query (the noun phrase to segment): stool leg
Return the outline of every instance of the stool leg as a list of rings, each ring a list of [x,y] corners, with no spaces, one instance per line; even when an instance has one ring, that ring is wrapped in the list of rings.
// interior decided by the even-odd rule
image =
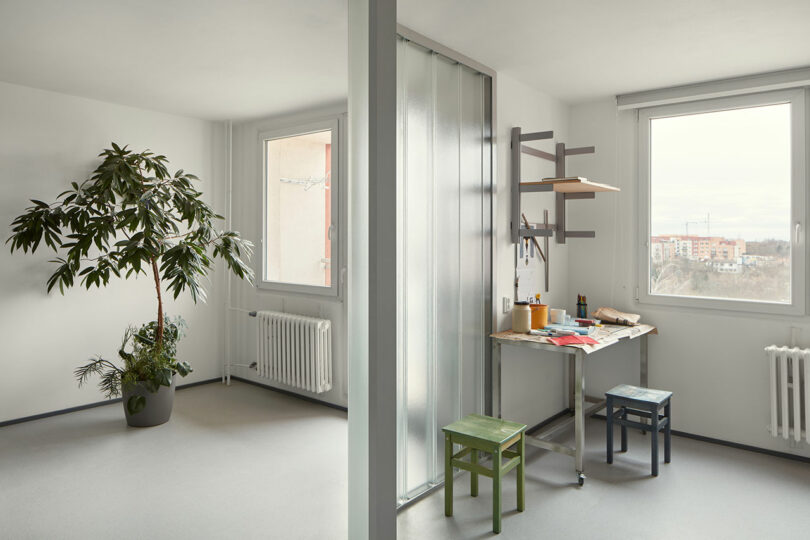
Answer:
[[[621,452],[627,452],[628,448],[627,435],[627,426],[624,424],[622,424],[621,429]],[[622,407],[622,413],[621,417],[623,421],[627,421],[627,411],[626,407]]]
[[[613,463],[613,401],[611,397],[607,395],[606,404],[606,457],[608,465]]]
[[[651,436],[651,450],[652,472],[652,476],[658,476],[658,439],[659,423],[657,406],[653,406],[650,410],[651,414],[651,428],[650,432]]]
[[[471,472],[470,476],[471,494],[472,497],[478,497],[478,489],[479,475],[475,472]],[[478,464],[478,450],[472,448],[471,455],[471,464]]]
[[[449,517],[453,515],[453,470],[452,465],[453,445],[451,436],[449,433],[445,435],[445,515]]]
[[[667,424],[665,428],[665,463],[670,463],[671,459],[671,428],[672,424],[671,413],[671,404],[668,400],[665,409],[665,415],[667,419]]]
[[[502,452],[499,447],[493,454],[493,462],[492,466],[493,476],[493,533],[501,533],[501,490],[502,468],[501,462]]]
[[[521,513],[525,508],[525,434],[522,432],[518,445],[518,450],[520,457],[520,461],[517,467],[517,508]]]

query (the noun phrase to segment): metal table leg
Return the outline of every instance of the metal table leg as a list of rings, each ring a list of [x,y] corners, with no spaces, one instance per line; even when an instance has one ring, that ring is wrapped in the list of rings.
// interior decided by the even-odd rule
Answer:
[[[492,416],[496,418],[501,418],[501,343],[496,340],[492,340],[491,377],[492,405]]]
[[[575,453],[576,471],[579,485],[583,485],[585,477],[584,474],[583,457],[585,444],[585,436],[584,399],[585,395],[583,361],[584,354],[582,350],[577,350],[574,356],[575,371],[574,375],[575,387],[574,405],[575,409]]]
[[[575,355],[574,354],[568,354],[568,406],[569,410],[573,412],[575,408]]]
[[[646,334],[639,337],[640,341],[640,386],[646,388],[648,387],[648,335]],[[639,422],[645,424],[647,423],[647,418],[639,416]],[[646,434],[646,430],[641,430],[642,435]]]
[[[646,334],[640,336],[640,386],[647,388],[648,386],[648,335]]]

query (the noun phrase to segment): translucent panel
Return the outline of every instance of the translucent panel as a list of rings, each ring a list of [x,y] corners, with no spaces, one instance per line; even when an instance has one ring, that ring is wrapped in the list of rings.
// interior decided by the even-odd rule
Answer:
[[[459,103],[461,66],[434,55],[436,103],[434,153],[435,157],[436,243],[436,257],[437,307],[435,323],[436,331],[436,349],[435,353],[437,382],[434,469],[434,479],[439,479],[443,473],[444,440],[441,434],[441,427],[459,418],[461,413],[460,362],[461,324],[461,298],[460,265],[462,248],[460,222],[460,139],[461,109]],[[481,194],[466,194],[473,199]]]
[[[465,68],[460,73],[462,82],[461,107],[461,175],[459,204],[461,228],[461,286],[463,291],[460,311],[462,315],[461,327],[462,343],[461,355],[462,369],[462,415],[480,411],[482,403],[484,352],[486,337],[484,325],[485,309],[485,276],[489,271],[484,267],[485,223],[488,218],[488,208],[484,208],[484,194],[486,187],[484,183],[483,158],[485,143],[483,139],[484,111],[483,78],[477,73]]]
[[[399,269],[399,359],[398,486],[401,500],[419,494],[444,476],[444,440],[440,429],[470,412],[481,412],[483,388],[484,281],[490,270],[485,264],[484,235],[489,229],[489,209],[483,207],[490,176],[482,170],[490,165],[481,158],[489,149],[489,140],[484,140],[484,76],[410,42],[399,41],[399,99],[399,212],[397,218],[400,229],[398,241]]]
[[[431,421],[433,417],[432,405],[433,313],[434,290],[432,270],[433,266],[433,165],[432,161],[433,105],[431,55],[416,46],[408,45],[402,60],[404,79],[403,94],[406,105],[405,117],[404,194],[403,218],[405,230],[403,260],[405,302],[404,339],[407,421],[407,490],[411,491],[425,483],[429,472]]]
[[[661,295],[763,301],[789,304],[791,300],[791,104],[780,104],[652,119],[650,123],[650,294]]]
[[[331,286],[331,245],[329,228],[332,217],[331,198],[332,130],[317,132],[265,141],[266,163],[266,239],[267,243],[264,280],[268,281],[325,287]]]

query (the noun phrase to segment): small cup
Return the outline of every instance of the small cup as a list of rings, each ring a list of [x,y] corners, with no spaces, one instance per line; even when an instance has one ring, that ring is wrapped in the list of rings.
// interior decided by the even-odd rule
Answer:
[[[554,308],[550,310],[551,318],[552,323],[557,324],[564,324],[566,319],[566,310],[562,309],[554,309]]]

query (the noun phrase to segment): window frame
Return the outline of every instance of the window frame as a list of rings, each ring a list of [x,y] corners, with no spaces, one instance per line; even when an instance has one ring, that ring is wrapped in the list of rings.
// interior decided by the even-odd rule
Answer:
[[[341,294],[340,277],[343,260],[341,233],[342,214],[341,201],[343,182],[342,132],[344,120],[341,114],[322,119],[290,124],[284,127],[260,131],[258,137],[260,181],[261,231],[261,255],[254,268],[257,277],[256,285],[259,289],[288,294],[297,294],[315,297],[339,299]],[[270,141],[325,131],[331,131],[332,140],[331,155],[330,201],[331,207],[331,228],[330,287],[270,280],[266,279],[267,263],[268,230],[267,223],[268,216],[267,199],[268,194],[267,175],[267,143]]]
[[[804,88],[756,93],[713,99],[706,99],[639,109],[637,121],[638,153],[638,190],[639,196],[638,229],[639,233],[637,279],[637,300],[641,303],[659,305],[782,315],[802,315],[806,314],[807,267],[805,243],[806,210],[808,206],[806,185],[807,181],[806,154],[807,92]],[[652,119],[779,104],[791,104],[791,296],[790,304],[755,300],[696,297],[655,294],[650,293],[650,234],[651,230],[650,125]]]

